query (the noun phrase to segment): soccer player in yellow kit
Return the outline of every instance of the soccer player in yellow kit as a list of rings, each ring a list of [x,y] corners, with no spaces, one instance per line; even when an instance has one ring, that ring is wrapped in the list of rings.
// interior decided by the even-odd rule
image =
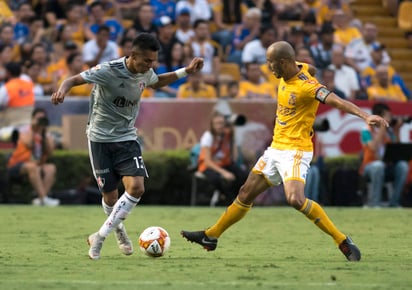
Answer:
[[[251,171],[245,183],[240,189],[236,198],[220,217],[216,223],[205,231],[181,231],[182,236],[188,240],[199,244],[209,251],[215,250],[218,239],[224,231],[244,217],[251,208],[256,197],[270,187],[283,183],[287,202],[297,210],[301,212],[325,233],[331,236],[341,251],[349,261],[358,261],[362,258],[360,251],[349,237],[343,233],[334,225],[320,205],[314,201],[306,198],[304,194],[305,179],[313,154],[313,146],[312,141],[313,131],[312,126],[314,122],[319,102],[325,103],[334,107],[362,118],[368,125],[377,126],[388,126],[387,122],[379,116],[366,113],[354,104],[340,98],[323,86],[313,77],[316,69],[306,64],[295,62],[295,53],[289,42],[281,41],[272,44],[267,50],[266,54],[268,67],[277,78],[281,78],[278,90],[278,101],[273,140],[270,146],[259,159]]]

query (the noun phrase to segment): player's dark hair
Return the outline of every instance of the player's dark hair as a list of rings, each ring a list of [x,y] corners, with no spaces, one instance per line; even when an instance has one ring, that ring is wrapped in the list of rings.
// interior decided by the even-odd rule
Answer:
[[[377,103],[373,105],[372,110],[372,114],[376,115],[381,116],[383,115],[385,111],[390,111],[390,107],[386,104],[382,103]]]
[[[139,33],[135,39],[133,41],[133,50],[144,50],[159,51],[160,49],[160,45],[158,41],[152,34],[148,33]]]

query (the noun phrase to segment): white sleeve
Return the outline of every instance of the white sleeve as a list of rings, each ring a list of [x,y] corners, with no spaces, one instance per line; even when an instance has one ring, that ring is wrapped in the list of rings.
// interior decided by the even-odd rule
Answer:
[[[114,41],[110,41],[109,43],[111,51],[110,50],[111,57],[110,55],[110,59],[116,59],[120,57],[119,54],[119,48],[115,42]]]
[[[350,72],[352,76],[350,77],[351,81],[350,88],[351,86],[351,89],[356,91],[360,89],[359,80],[358,82],[358,77],[355,70],[352,67],[350,71]]]
[[[9,96],[5,85],[2,85],[0,88],[0,107],[6,107],[8,104],[9,100]]]
[[[82,52],[83,61],[85,62],[89,62],[94,60],[96,56],[95,47],[94,47],[92,42],[88,41],[90,42],[86,42],[83,47]]]
[[[213,137],[210,131],[206,131],[202,136],[200,140],[200,147],[212,147],[213,141]]]
[[[246,44],[243,50],[241,57],[242,63],[246,63],[253,62],[254,59],[253,54],[253,45],[251,43],[247,43],[249,44]]]

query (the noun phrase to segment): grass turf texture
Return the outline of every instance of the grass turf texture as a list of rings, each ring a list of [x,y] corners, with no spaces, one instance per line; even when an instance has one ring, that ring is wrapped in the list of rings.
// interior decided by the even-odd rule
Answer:
[[[187,242],[179,234],[181,229],[198,230],[212,224],[224,208],[207,208],[138,206],[124,223],[135,245],[135,253],[131,256],[123,256],[118,249],[113,233],[105,240],[100,261],[93,261],[87,258],[86,236],[98,229],[104,219],[103,210],[97,206],[68,206],[53,208],[2,205],[0,209],[1,226],[0,245],[0,289],[161,289],[354,289],[412,289],[412,259],[410,225],[412,214],[411,209],[395,209],[325,208],[338,227],[353,238],[362,251],[362,261],[358,263],[347,262],[330,238],[309,222],[303,215],[288,207],[256,207],[241,221],[221,236],[216,252],[207,252],[198,245]],[[147,226],[162,225],[171,235],[171,248],[165,256],[160,258],[148,258],[138,248],[138,236]]]

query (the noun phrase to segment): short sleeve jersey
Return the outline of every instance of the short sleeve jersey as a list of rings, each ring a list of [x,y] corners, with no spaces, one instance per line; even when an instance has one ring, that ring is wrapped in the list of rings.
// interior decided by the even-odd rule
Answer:
[[[142,74],[134,74],[129,71],[126,66],[126,57],[103,63],[82,72],[81,75],[87,82],[95,84],[91,94],[90,106],[87,130],[88,139],[94,142],[118,142],[136,140],[136,133],[135,122],[139,111],[141,94],[146,87],[156,83],[158,81],[158,77],[152,69]]]
[[[308,65],[304,63],[297,63],[301,70],[290,79],[286,81],[282,78],[278,88],[278,98],[276,122],[274,130],[274,134],[271,146],[273,148],[284,150],[292,150],[313,151],[313,146],[312,141],[313,131],[312,127],[315,119],[319,103],[319,100],[324,100],[329,92],[324,86],[319,83],[317,79],[310,75]]]

